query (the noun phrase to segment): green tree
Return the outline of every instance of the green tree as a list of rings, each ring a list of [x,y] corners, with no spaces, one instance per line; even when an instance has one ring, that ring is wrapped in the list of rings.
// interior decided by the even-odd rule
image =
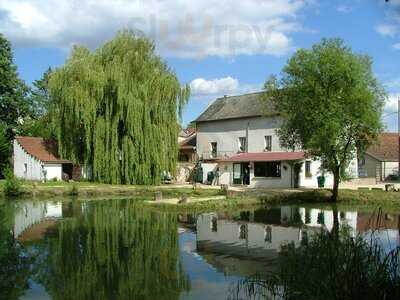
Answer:
[[[51,121],[51,106],[52,104],[49,92],[48,85],[50,77],[52,71],[49,67],[44,73],[41,79],[34,81],[29,98],[30,98],[30,115],[24,119],[22,124],[19,127],[19,134],[27,136],[36,136],[46,138],[51,138],[55,137],[54,127]]]
[[[186,86],[182,88],[176,76],[165,63],[154,53],[154,44],[144,37],[135,34],[130,31],[122,31],[112,40],[93,52],[83,47],[75,47],[71,56],[63,67],[53,72],[49,82],[50,94],[54,102],[54,119],[60,155],[77,163],[83,163],[92,170],[92,179],[101,182],[135,184],[155,184],[160,182],[162,170],[175,172],[178,150],[177,138],[178,134],[178,117],[189,96],[189,88]]]
[[[9,159],[11,156],[11,145],[8,139],[7,140],[6,132],[7,128],[5,124],[1,122],[0,123],[0,175],[4,175],[4,170],[8,167],[9,163]]]
[[[386,95],[383,89],[374,76],[371,68],[372,64],[371,58],[365,55],[356,54],[339,39],[326,39],[309,49],[300,49],[293,55],[284,68],[281,79],[271,78],[265,83],[266,97],[267,101],[271,101],[283,118],[283,125],[278,131],[282,145],[290,149],[300,148],[305,150],[313,157],[321,158],[322,168],[332,173],[334,177],[332,201],[337,199],[339,183],[346,175],[346,170],[358,151],[362,151],[375,140],[382,129],[381,117],[382,109]]]
[[[43,116],[48,113],[51,104],[48,86],[51,73],[52,69],[49,67],[43,74],[41,79],[33,81],[33,88],[30,95],[31,99],[32,111],[32,116],[37,119]]]
[[[0,120],[6,124],[7,128],[7,136],[8,140],[12,139],[19,125],[19,121],[27,115],[29,114],[30,107],[29,102],[26,96],[27,96],[29,90],[25,84],[19,79],[16,66],[13,62],[13,55],[10,42],[0,33]]]

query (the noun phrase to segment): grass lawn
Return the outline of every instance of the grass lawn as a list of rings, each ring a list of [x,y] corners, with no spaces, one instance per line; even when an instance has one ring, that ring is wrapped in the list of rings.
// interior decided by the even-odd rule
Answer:
[[[38,182],[22,181],[22,192],[20,196],[21,198],[34,196],[40,198],[47,198],[57,196],[69,196],[76,193],[81,197],[102,196],[134,196],[148,199],[154,197],[154,193],[161,190],[164,197],[179,197],[183,194],[186,194],[190,197],[202,196],[203,197],[208,197],[220,195],[221,191],[218,189],[198,189],[194,190],[191,185],[183,186],[166,185],[158,186],[121,185],[116,185],[88,182],[55,182],[51,181],[43,183],[44,182]],[[4,196],[2,183],[0,185],[0,196]]]

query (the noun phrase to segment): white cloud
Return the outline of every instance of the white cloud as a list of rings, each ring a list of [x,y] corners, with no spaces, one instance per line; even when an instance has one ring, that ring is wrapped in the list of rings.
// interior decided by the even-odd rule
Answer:
[[[385,112],[389,113],[396,112],[398,109],[398,102],[400,95],[400,93],[391,93],[393,94],[389,94],[387,100],[385,104],[385,109],[384,107]]]
[[[382,120],[385,126],[385,130],[389,131],[393,131],[392,132],[397,130],[398,121],[398,117],[397,113],[398,109],[398,100],[400,96],[400,93],[393,93],[389,95],[385,105],[384,111],[382,116]]]
[[[385,82],[384,81],[384,86],[389,89],[394,90],[400,90],[400,77],[398,78],[394,78]]]
[[[207,80],[203,78],[198,78],[193,80],[190,84],[191,92],[193,96],[210,95],[219,95],[235,93],[239,87],[239,81],[229,76],[224,78],[219,79]]]
[[[393,37],[398,33],[398,28],[396,25],[388,24],[381,24],[377,26],[376,25],[375,29],[378,33],[384,36],[388,36]]]
[[[347,14],[351,12],[353,10],[352,7],[351,7],[347,5],[341,4],[343,5],[339,5],[336,9],[339,13]]]
[[[393,49],[398,50],[400,50],[400,43],[397,43],[392,45]]]
[[[218,1],[206,0],[198,1],[176,0],[80,0],[1,0],[0,5],[0,29],[18,47],[31,46],[68,48],[74,43],[83,44],[93,48],[111,37],[122,28],[138,29],[156,41],[158,51],[165,55],[184,57],[225,56],[261,54],[282,55],[293,49],[291,34],[303,29],[298,17],[306,7],[312,5],[313,1],[299,0],[222,0]]]

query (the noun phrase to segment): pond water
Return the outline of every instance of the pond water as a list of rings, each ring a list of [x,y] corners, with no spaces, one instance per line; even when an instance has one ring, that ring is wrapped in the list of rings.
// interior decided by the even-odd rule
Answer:
[[[0,299],[219,299],[227,299],[238,281],[252,275],[272,270],[281,244],[288,241],[299,245],[301,240],[324,228],[331,230],[334,222],[332,210],[313,207],[285,206],[234,212],[193,214],[163,213],[137,205],[134,200],[105,200],[101,201],[38,201],[8,202],[0,205]],[[339,208],[338,217],[340,225],[347,225],[353,235],[360,231],[367,239],[374,231],[387,251],[399,245],[400,215],[377,212],[361,212],[354,209],[343,210]]]

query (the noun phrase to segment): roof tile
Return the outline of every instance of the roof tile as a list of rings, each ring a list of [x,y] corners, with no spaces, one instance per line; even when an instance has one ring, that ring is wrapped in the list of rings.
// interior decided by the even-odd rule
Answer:
[[[40,137],[34,137],[16,136],[16,140],[27,153],[39,160],[46,163],[72,163],[67,160],[60,159],[57,154],[57,143],[53,140],[46,140]]]
[[[366,153],[382,161],[399,161],[399,133],[382,133],[379,137],[378,142],[367,149]]]
[[[262,101],[261,96],[264,92],[258,92],[256,93],[247,94],[236,96],[226,96],[215,100],[195,121],[196,122],[216,121],[220,120],[240,118],[255,117],[259,117],[265,115],[275,115],[276,111],[268,104]]]

